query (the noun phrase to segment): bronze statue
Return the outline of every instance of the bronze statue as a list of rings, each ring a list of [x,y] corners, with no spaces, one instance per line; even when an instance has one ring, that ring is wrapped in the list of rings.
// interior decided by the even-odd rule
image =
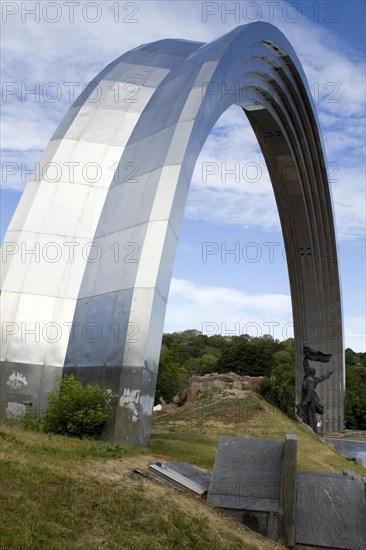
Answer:
[[[322,415],[324,412],[324,407],[321,403],[318,395],[315,390],[317,385],[330,377],[334,373],[330,371],[319,377],[315,376],[316,370],[309,365],[309,360],[321,362],[329,362],[332,354],[326,354],[320,351],[315,351],[307,345],[304,345],[304,360],[303,358],[304,374],[300,406],[302,410],[302,418],[304,422],[312,428],[315,433],[317,433],[317,414]]]

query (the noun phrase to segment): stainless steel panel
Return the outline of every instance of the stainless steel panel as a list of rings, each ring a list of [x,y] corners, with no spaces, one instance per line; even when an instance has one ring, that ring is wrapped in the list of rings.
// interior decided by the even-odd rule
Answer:
[[[79,238],[88,238],[90,235],[90,226],[96,227],[107,195],[107,187],[98,187],[89,187],[85,204],[80,216],[79,217],[75,231],[75,235]]]
[[[120,120],[115,132],[112,136],[109,144],[121,147],[125,147],[137,122],[139,117],[139,112],[128,111],[124,112],[124,116]],[[116,159],[120,161],[120,158]]]
[[[15,322],[16,315],[20,296],[20,292],[14,292],[2,291],[0,297],[1,325],[1,336],[0,357],[0,361],[5,361],[7,355],[8,343],[12,334],[19,330],[19,328]]]
[[[95,263],[97,263],[100,251],[96,248],[92,248],[92,243],[90,239],[79,237],[67,238],[64,239],[62,253],[66,258],[65,268],[62,275],[62,279],[59,286],[57,296],[63,298],[71,298],[75,299],[78,296],[83,275],[88,264],[92,259],[96,259]]]
[[[200,144],[198,139],[196,138],[196,134],[192,132],[194,121],[187,121],[183,122],[179,122],[176,126],[174,133],[172,136],[168,151],[166,157],[165,164],[167,165],[182,164],[190,139],[192,138],[195,140],[197,148],[202,148],[202,144]]]
[[[176,98],[182,95],[187,96],[195,83],[195,82],[200,70],[200,66],[198,65],[186,70],[182,72],[179,68],[170,72],[170,73],[158,89],[151,101],[151,106],[155,107],[163,103],[172,101],[172,98]],[[179,114],[178,110],[175,114]]]
[[[156,288],[161,294],[166,302],[168,292],[177,241],[177,237],[170,226],[168,221],[155,221],[149,223],[141,250],[140,254],[141,258],[139,263],[139,267],[135,283],[135,287],[148,288]]]
[[[133,286],[138,266],[140,246],[144,236],[145,229],[145,225],[141,225],[136,228],[132,227],[95,239],[93,251],[101,253],[96,261],[89,261],[86,266],[84,279],[80,291],[80,296],[91,296],[115,291]]]
[[[150,220],[168,220],[177,236],[178,235],[180,226],[184,211],[188,190],[188,183],[181,166],[178,164],[171,166],[165,166],[161,172],[159,184],[153,203],[150,216]]]
[[[196,78],[194,86],[200,88],[198,89],[202,89],[202,85],[205,83],[210,82],[218,64],[217,60],[213,61],[205,62],[200,66],[200,70]]]
[[[56,298],[49,296],[31,295],[22,293],[19,299],[18,308],[14,320],[19,330],[13,336],[9,337],[6,361],[34,364],[44,364],[45,351],[47,342],[44,336],[45,325],[53,320],[53,314],[56,303]]]
[[[36,192],[33,201],[29,206],[28,215],[25,220],[22,229],[25,231],[36,233],[40,232],[45,218],[48,212],[58,185],[56,182],[42,180],[38,182],[30,182],[29,186],[35,186]]]
[[[123,364],[129,366],[140,367],[144,366],[153,372],[156,372],[158,365],[158,356],[155,354],[160,350],[166,303],[154,288],[147,288],[135,287],[133,293],[132,301],[130,309],[129,323],[131,327],[129,336],[125,346],[123,357]]]
[[[162,169],[158,169],[154,171],[141,175],[133,174],[137,167],[132,166],[125,169],[122,162],[117,170],[116,181],[122,182],[118,185],[112,186],[107,196],[104,206],[104,214],[98,227],[97,235],[104,235],[108,233],[113,233],[126,228],[148,222],[151,215],[151,208],[156,196],[157,191],[160,187],[160,180]],[[120,216],[121,208],[123,208],[123,214]],[[122,180],[127,178],[127,182]]]
[[[137,169],[133,177],[135,178],[164,166],[166,163],[167,148],[168,149],[174,134],[175,126],[173,125],[160,131],[137,142],[127,145],[124,152],[121,161],[122,166],[132,165]],[[118,182],[113,182],[112,185],[118,185]],[[147,156],[146,151],[150,151]],[[121,181],[119,177],[117,181]]]
[[[46,343],[45,357],[44,360],[45,365],[59,367],[63,367],[65,360],[65,355],[70,336],[73,337],[73,328],[69,320],[73,318],[75,307],[75,300],[73,299],[57,298],[53,314],[48,326],[43,327],[42,336]]]
[[[178,122],[180,113],[185,105],[188,94],[188,90],[186,93],[181,93],[167,100],[162,101],[156,105],[151,105],[145,110],[146,125],[138,125],[134,131],[129,142],[130,144],[143,139],[159,131],[163,128],[167,128]]]
[[[4,269],[1,269],[1,276],[5,278],[2,281],[2,290],[15,291],[21,291],[27,278],[27,273],[31,264],[36,262],[40,263],[42,258],[41,248],[38,242],[39,233],[33,233],[26,231],[7,232],[3,244],[2,250],[3,252],[2,257]]]
[[[72,120],[72,124],[68,128],[64,130],[64,135],[57,136],[58,140],[63,137],[73,140],[85,139],[84,131],[85,133],[91,123],[96,110],[96,108],[91,106],[83,106],[78,109],[75,115]],[[73,109],[73,107],[70,108]]]
[[[13,290],[20,291],[23,282],[24,274],[23,269],[17,270],[17,267],[23,267],[21,264],[21,250],[22,230],[11,230],[9,229],[6,234],[1,249],[1,266],[0,273],[1,289],[4,290],[8,289],[8,274],[15,275],[19,272],[20,276],[16,285],[13,285]],[[12,276],[9,281],[12,285]],[[11,286],[9,288],[10,291]]]
[[[70,201],[70,191],[67,186],[61,182],[55,185],[55,189],[44,219],[41,228],[41,232],[50,235],[59,235],[68,236],[75,235],[81,217],[85,208],[89,192],[89,186],[73,184],[72,195],[72,201]],[[67,216],[64,215],[67,210]]]
[[[122,361],[123,347],[128,334],[128,322],[132,293],[132,288],[124,291],[114,292],[82,299],[78,299],[73,320],[73,338],[70,340],[65,361],[65,366],[72,367],[102,366],[107,365],[120,367]]]
[[[123,81],[114,82],[110,80],[102,81],[99,85],[99,89],[101,100],[95,104],[97,107],[110,110],[141,112],[147,104],[155,91],[155,88],[141,85],[138,78],[129,80],[126,76]]]
[[[35,182],[29,182],[29,183],[24,190],[13,217],[8,227],[8,231],[20,231],[23,227],[27,218],[31,204],[32,204],[36,196],[38,189],[38,184]]]
[[[109,165],[105,166],[104,159],[108,150],[108,145],[103,143],[93,143],[83,140],[75,141],[67,140],[70,144],[73,143],[75,144],[74,150],[67,152],[60,149],[60,165],[65,159],[73,165],[62,165],[62,171],[63,177],[61,181],[71,184],[81,184],[90,186],[109,187],[110,182],[113,175],[113,171],[109,169]],[[58,160],[58,156],[56,156],[56,161]]]
[[[106,365],[113,367],[117,367],[119,372],[119,378],[121,375],[120,370],[123,363],[123,358],[124,348],[126,345],[139,346],[140,341],[139,336],[139,331],[137,326],[130,322],[129,317],[133,293],[133,288],[118,291],[118,296],[114,313],[111,317],[109,327],[113,334],[107,354],[106,359]]]
[[[38,246],[37,252],[31,260],[22,287],[22,293],[47,296],[56,296],[62,281],[68,258],[65,248],[65,237],[58,235],[52,235],[45,233],[39,233],[36,238],[36,242]],[[25,235],[29,243],[29,234]]]
[[[197,114],[200,107],[203,96],[202,89],[201,87],[196,87],[191,89],[189,94],[186,99],[185,104],[180,116],[180,121],[187,121],[194,120]]]
[[[38,388],[38,397],[37,402],[41,413],[46,410],[48,403],[47,398],[50,391],[54,389],[56,382],[58,377],[62,377],[63,371],[62,367],[53,367],[48,365],[44,365],[44,367],[39,369],[41,372],[41,380],[40,384]]]
[[[124,113],[114,109],[106,109],[99,107],[101,108],[93,108],[94,111],[85,128],[82,129],[82,139],[86,141],[94,142],[98,143],[109,144],[117,130],[121,120],[124,118]]]

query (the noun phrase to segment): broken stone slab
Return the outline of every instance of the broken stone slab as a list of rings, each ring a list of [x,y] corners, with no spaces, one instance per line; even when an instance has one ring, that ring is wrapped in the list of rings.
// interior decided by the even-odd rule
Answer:
[[[210,483],[211,475],[198,467],[186,462],[157,462],[149,464],[149,475],[153,478],[176,487],[185,489],[202,496],[207,492]]]
[[[297,505],[296,542],[297,548],[320,548],[350,550],[366,550],[366,525],[365,520],[366,516],[365,485],[363,481],[342,474],[313,472],[297,472]]]
[[[297,440],[295,435],[287,434],[284,441],[279,440],[225,436],[220,438],[207,498],[208,504],[221,509],[231,516],[237,519],[252,529],[273,540],[280,540],[289,547],[293,547],[295,538],[296,482],[296,468]]]
[[[207,503],[215,507],[242,510],[250,510],[262,512],[279,512],[281,473],[284,441],[265,439],[248,439],[232,436],[224,436],[220,438],[207,498]]]

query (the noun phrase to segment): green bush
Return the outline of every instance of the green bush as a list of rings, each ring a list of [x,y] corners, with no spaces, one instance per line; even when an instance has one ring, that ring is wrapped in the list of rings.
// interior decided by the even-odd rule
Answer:
[[[24,416],[22,420],[24,429],[26,430],[37,431],[37,432],[42,431],[42,419],[38,417],[34,417],[29,411],[27,411]]]
[[[102,388],[97,385],[88,385],[84,388],[81,383],[76,380],[73,374],[58,380],[56,386],[48,395],[48,407],[42,419],[42,427],[44,431],[64,435],[83,437],[83,436],[96,437],[101,435],[109,416],[105,409],[105,399]]]
[[[284,364],[280,364],[274,368],[270,377],[265,377],[260,387],[259,392],[267,401],[276,406],[291,418],[295,418],[296,409],[295,400],[296,396],[295,379],[295,370],[293,365],[286,363]]]

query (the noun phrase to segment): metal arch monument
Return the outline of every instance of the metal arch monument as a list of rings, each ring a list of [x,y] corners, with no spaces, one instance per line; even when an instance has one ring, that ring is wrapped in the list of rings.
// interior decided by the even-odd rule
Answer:
[[[146,445],[149,438],[164,318],[180,224],[195,163],[210,131],[222,113],[232,104],[240,104],[255,132],[269,170],[280,217],[286,249],[292,301],[296,349],[297,387],[301,387],[303,342],[332,354],[333,377],[319,393],[326,407],[323,431],[343,430],[344,372],[341,303],[334,222],[324,154],[316,113],[302,67],[289,42],[275,26],[260,22],[239,27],[210,43],[168,39],[141,46],[122,55],[103,70],[72,105],[52,137],[40,161],[39,169],[26,187],[3,243],[1,394],[2,417],[13,418],[21,415],[28,401],[42,408],[58,374],[75,373],[79,381],[102,384],[115,404],[115,416],[106,437],[133,445]]]

